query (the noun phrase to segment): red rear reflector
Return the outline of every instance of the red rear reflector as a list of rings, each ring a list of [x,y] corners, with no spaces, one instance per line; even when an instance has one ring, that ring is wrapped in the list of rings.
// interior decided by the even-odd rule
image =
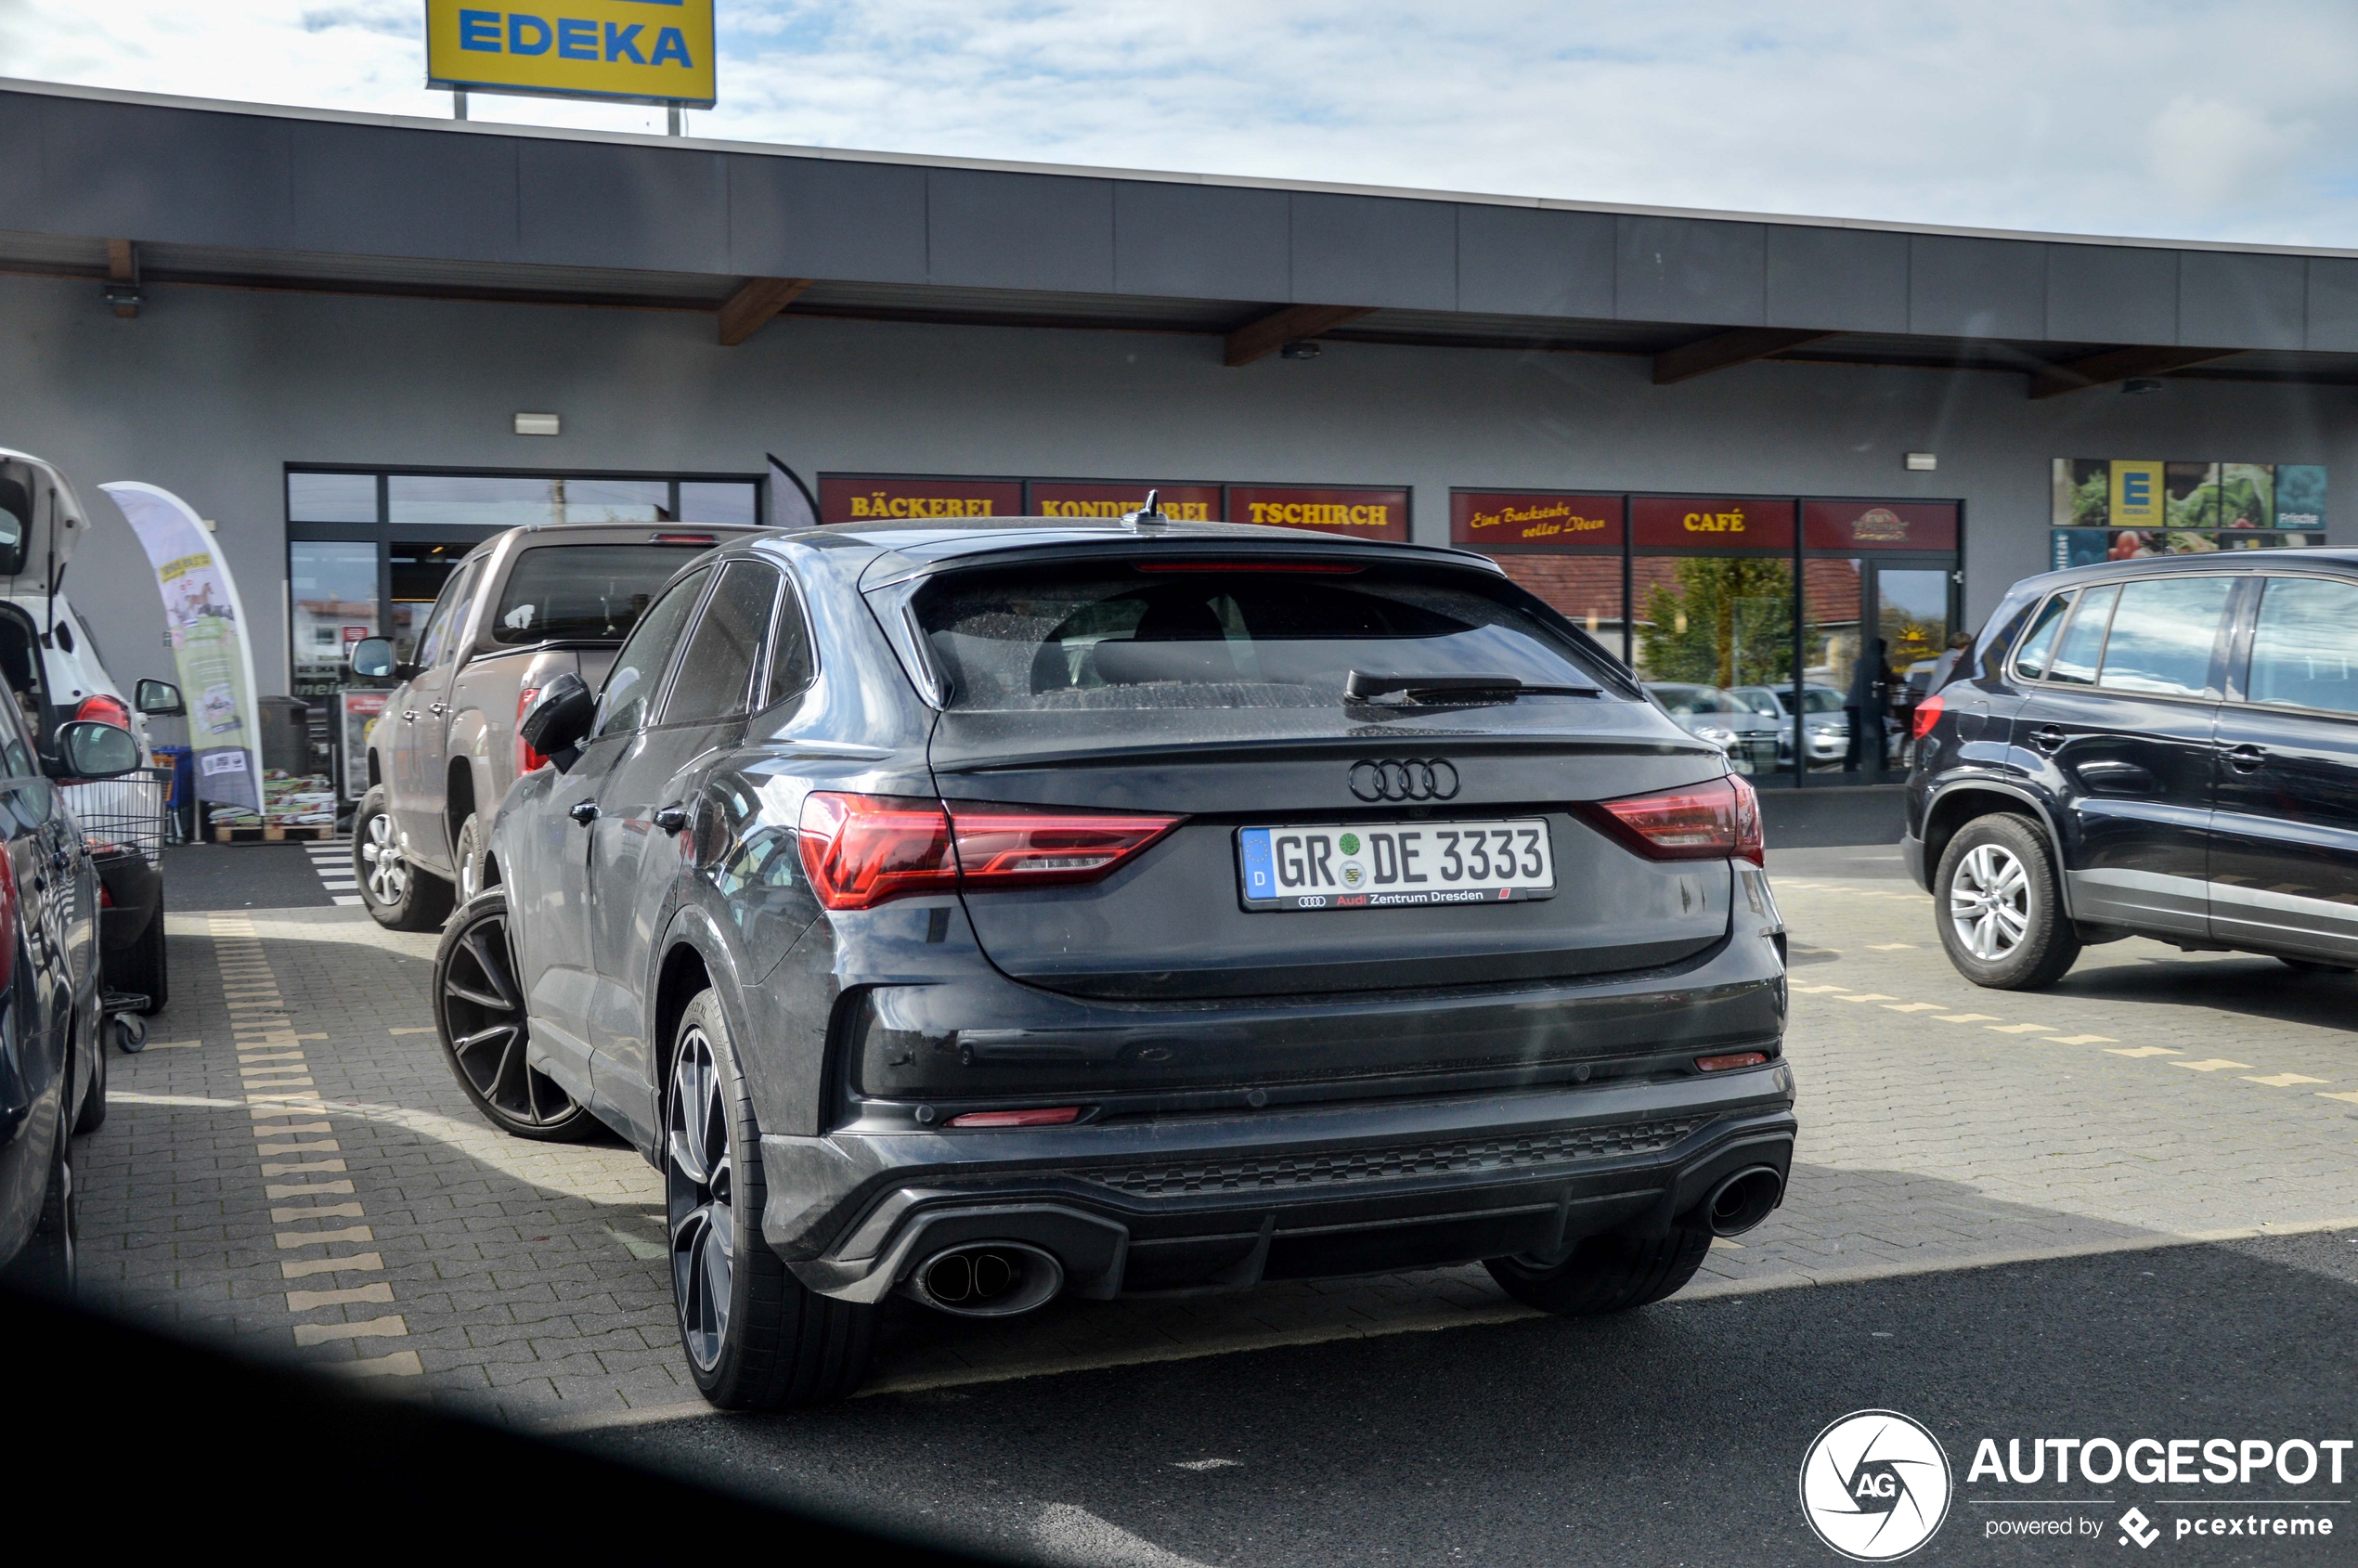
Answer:
[[[952,1118],[945,1125],[950,1128],[990,1128],[1070,1124],[1081,1116],[1081,1107],[973,1112]]]
[[[1649,858],[1664,861],[1736,859],[1764,864],[1765,847],[1756,793],[1743,776],[1730,775],[1679,790],[1599,803],[1593,819],[1601,822],[1627,845]]]
[[[651,542],[673,545],[693,545],[709,547],[718,543],[715,535],[659,532],[653,535]]]
[[[1696,1066],[1700,1071],[1711,1072],[1765,1065],[1769,1059],[1765,1053],[1757,1051],[1739,1053],[1696,1058]]]
[[[132,716],[129,707],[117,697],[102,693],[95,693],[83,699],[72,715],[74,721],[97,721],[128,730],[132,728]]]
[[[99,888],[99,908],[104,909],[114,907],[114,901],[109,888],[101,882]]]
[[[1926,697],[1915,709],[1912,717],[1911,732],[1913,738],[1921,740],[1929,732],[1944,711],[1945,705],[1941,697],[1936,694]]]
[[[1214,573],[1218,572],[1327,575],[1349,575],[1360,573],[1365,568],[1355,564],[1278,562],[1172,562],[1136,564],[1135,569],[1142,573]]]
[[[531,746],[521,735],[520,727],[523,718],[538,693],[539,689],[528,687],[520,691],[515,716],[520,730],[516,739],[518,771],[521,775],[530,773],[547,763],[548,758]]]
[[[824,791],[807,796],[800,822],[800,852],[807,873],[823,906],[832,910],[866,908],[913,894],[1084,883],[1098,879],[1164,836],[1183,819],[1175,816],[1040,810],[1009,806],[960,804],[953,818],[938,800],[877,797]]]

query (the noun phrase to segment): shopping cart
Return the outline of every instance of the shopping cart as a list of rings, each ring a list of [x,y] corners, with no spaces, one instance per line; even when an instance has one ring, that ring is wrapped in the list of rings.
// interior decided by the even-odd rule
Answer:
[[[168,768],[147,768],[105,779],[67,783],[59,790],[94,854],[111,849],[137,849],[151,866],[159,865],[167,830],[167,805],[174,771]]]

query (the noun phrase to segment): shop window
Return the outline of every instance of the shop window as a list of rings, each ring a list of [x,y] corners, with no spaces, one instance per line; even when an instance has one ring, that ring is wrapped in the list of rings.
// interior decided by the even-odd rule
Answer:
[[[288,518],[290,522],[330,524],[375,524],[378,520],[377,476],[372,473],[332,473],[292,472],[287,474]]]
[[[678,521],[713,524],[752,525],[758,522],[758,486],[750,483],[683,481],[679,484]]]
[[[308,697],[328,695],[344,678],[344,660],[352,643],[379,632],[378,547],[372,542],[295,541],[290,544],[290,586],[294,695]]]
[[[671,486],[668,480],[394,474],[387,481],[389,520],[393,525],[462,526],[492,529],[545,524],[657,522],[671,521]]]

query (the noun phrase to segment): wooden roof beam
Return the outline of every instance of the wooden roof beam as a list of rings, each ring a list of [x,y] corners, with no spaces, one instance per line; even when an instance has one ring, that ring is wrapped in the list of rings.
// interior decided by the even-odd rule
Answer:
[[[718,343],[724,347],[741,344],[799,295],[812,286],[814,279],[762,277],[748,279],[720,307],[718,313]]]
[[[2098,386],[2112,385],[2131,379],[2154,376],[2225,357],[2241,351],[2228,349],[2175,347],[2125,347],[2107,350],[2041,369],[2029,377],[2028,396],[2037,401]]]
[[[1652,377],[1655,385],[1668,385],[1761,358],[1834,335],[1825,330],[1743,328],[1718,333],[1654,356]]]
[[[1299,305],[1280,308],[1235,329],[1226,335],[1224,363],[1230,368],[1243,367],[1277,351],[1287,343],[1310,339],[1372,313],[1372,308],[1314,305]]]
[[[107,243],[109,283],[104,292],[116,317],[125,319],[136,318],[141,302],[139,262],[136,241],[121,239],[108,239]]]

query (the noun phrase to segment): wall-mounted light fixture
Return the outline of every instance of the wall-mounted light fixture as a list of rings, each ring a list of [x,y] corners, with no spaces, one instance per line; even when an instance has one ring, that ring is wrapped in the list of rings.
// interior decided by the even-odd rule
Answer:
[[[559,414],[547,412],[519,412],[514,415],[513,429],[516,435],[558,436],[562,433]]]
[[[1936,472],[1937,465],[1937,454],[1931,452],[1910,452],[1905,454],[1905,467],[1908,472]]]
[[[2124,395],[2152,395],[2163,390],[2163,381],[2154,378],[2131,378],[2121,382],[2120,392]]]
[[[1314,341],[1300,340],[1284,343],[1279,350],[1281,358],[1291,360],[1307,360],[1318,358],[1322,351],[1320,344]]]

